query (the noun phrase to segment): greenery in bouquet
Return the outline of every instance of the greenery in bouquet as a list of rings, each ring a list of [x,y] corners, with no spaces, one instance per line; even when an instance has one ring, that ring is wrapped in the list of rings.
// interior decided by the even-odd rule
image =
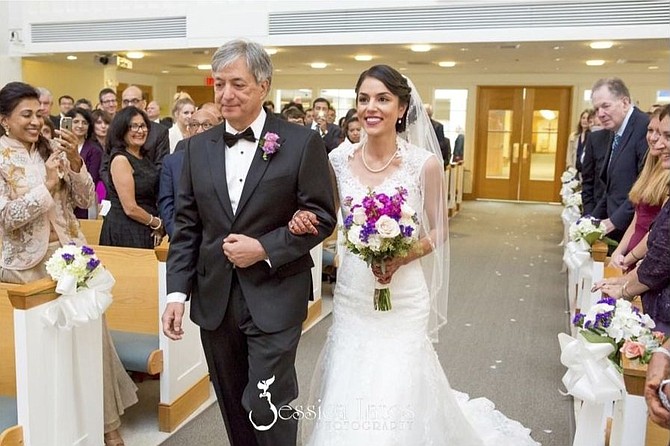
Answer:
[[[87,281],[97,272],[100,267],[100,261],[95,254],[94,250],[87,246],[77,246],[74,244],[67,244],[56,250],[54,254],[46,261],[46,270],[53,280],[58,281],[65,276],[70,276],[76,280],[77,287],[85,286]]]
[[[601,240],[608,245],[613,246],[617,246],[617,242],[605,236],[605,230],[600,220],[589,216],[585,216],[580,218],[569,226],[569,236],[571,241],[576,242],[583,239],[588,245],[592,246],[595,241]]]
[[[580,332],[589,342],[598,343],[610,343],[615,348],[609,359],[620,369],[621,354],[630,359],[637,359],[643,364],[648,363],[654,350],[662,345],[664,341],[664,333],[652,331],[655,324],[648,315],[642,313],[627,300],[604,297],[588,310],[586,314],[577,313],[572,321],[574,325],[581,328]]]
[[[403,188],[397,188],[397,192],[392,195],[382,194],[370,190],[360,203],[353,203],[353,197],[346,197],[344,205],[350,207],[350,212],[344,219],[343,227],[345,234],[345,245],[348,250],[362,258],[368,265],[380,264],[383,270],[385,260],[395,257],[405,257],[414,246],[418,238],[418,217],[416,211],[406,203],[407,190]],[[386,311],[392,309],[389,288],[375,289],[375,310]]]

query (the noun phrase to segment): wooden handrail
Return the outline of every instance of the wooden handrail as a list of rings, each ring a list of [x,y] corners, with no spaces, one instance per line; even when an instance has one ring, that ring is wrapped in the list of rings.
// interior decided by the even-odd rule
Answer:
[[[56,282],[48,278],[44,278],[39,280],[22,285],[18,285],[15,287],[7,288],[7,294],[12,305],[15,309],[22,310],[27,310],[57,299],[60,296],[55,292]]]
[[[166,262],[167,260],[169,248],[169,243],[165,242],[160,245],[154,248],[155,253],[156,257],[159,262]]]
[[[604,262],[607,256],[608,248],[607,244],[600,240],[598,240],[593,243],[592,248],[592,256],[594,261],[600,262]]]

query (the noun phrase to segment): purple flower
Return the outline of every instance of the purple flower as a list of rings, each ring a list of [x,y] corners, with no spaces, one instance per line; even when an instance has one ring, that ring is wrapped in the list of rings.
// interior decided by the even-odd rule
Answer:
[[[64,253],[61,255],[64,261],[68,264],[72,263],[75,259],[75,256],[72,254],[66,253]]]
[[[91,248],[85,245],[84,244],[81,248],[81,251],[83,255],[91,256],[94,255],[94,250]]]
[[[268,131],[260,141],[261,148],[263,152],[263,159],[268,161],[269,156],[277,152],[281,146],[279,141],[280,137],[276,134]]]
[[[100,263],[100,260],[96,258],[91,258],[87,263],[86,268],[87,270],[92,271],[96,269]]]

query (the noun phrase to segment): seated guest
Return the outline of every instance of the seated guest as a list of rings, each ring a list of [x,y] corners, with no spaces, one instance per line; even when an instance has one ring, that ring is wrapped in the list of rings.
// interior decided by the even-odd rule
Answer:
[[[659,129],[659,117],[661,109],[658,109],[651,117],[647,133],[647,138],[649,150],[643,169],[638,179],[632,187],[629,198],[635,207],[635,213],[632,221],[618,246],[612,255],[612,264],[625,271],[630,268],[643,258],[647,251],[646,237],[651,223],[659,213],[662,205],[667,197],[665,186],[670,178],[670,171],[664,169],[659,160],[660,153],[654,146],[660,136]]]
[[[72,130],[78,140],[78,151],[85,164],[95,186],[100,179],[100,169],[103,153],[101,149],[93,140],[94,126],[91,116],[87,109],[75,108],[67,112],[65,116],[72,118]],[[87,209],[77,207],[74,211],[76,216],[81,219],[97,218],[97,203],[95,203]]]
[[[174,153],[165,157],[161,171],[158,200],[159,215],[165,226],[165,229],[169,237],[172,237],[174,228],[175,200],[179,185],[184,154],[184,144],[181,140]],[[188,125],[188,137],[201,133],[213,127],[218,124],[218,118],[208,110],[201,109],[194,113]]]
[[[621,79],[615,78],[599,79],[592,88],[592,102],[602,126],[607,130],[610,136],[604,165],[599,175],[605,184],[605,193],[593,210],[593,216],[602,220],[606,233],[611,238],[619,242],[633,217],[634,210],[628,195],[643,166],[647,150],[646,134],[649,121],[648,115],[632,105],[629,90]]]
[[[666,200],[660,212],[651,227],[647,241],[647,253],[643,261],[634,269],[622,277],[604,279],[594,285],[594,290],[601,289],[603,293],[616,298],[630,299],[641,293],[644,312],[649,315],[656,324],[656,329],[670,336],[670,254],[670,200]],[[670,105],[666,105],[663,109],[660,116],[660,137],[653,147],[660,152],[660,161],[664,169],[670,169]]]

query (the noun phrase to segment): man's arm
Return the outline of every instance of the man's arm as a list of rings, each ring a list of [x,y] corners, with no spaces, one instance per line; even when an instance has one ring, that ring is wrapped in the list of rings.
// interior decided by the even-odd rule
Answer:
[[[644,391],[645,398],[649,411],[649,415],[653,422],[667,429],[670,427],[670,412],[661,403],[658,393],[659,386],[662,380],[670,378],[670,356],[661,352],[653,353],[652,358],[648,366]],[[670,347],[670,341],[664,342],[664,348]]]
[[[582,167],[582,192],[583,214],[586,215],[591,215],[596,205],[594,195],[595,182],[597,178],[596,166],[592,143],[593,137],[589,134],[584,149],[584,157]]]
[[[172,163],[168,157],[161,171],[160,176],[158,200],[158,208],[160,217],[164,224],[168,236],[172,239],[174,229],[175,199],[176,192],[174,188],[173,172],[171,166]]]

